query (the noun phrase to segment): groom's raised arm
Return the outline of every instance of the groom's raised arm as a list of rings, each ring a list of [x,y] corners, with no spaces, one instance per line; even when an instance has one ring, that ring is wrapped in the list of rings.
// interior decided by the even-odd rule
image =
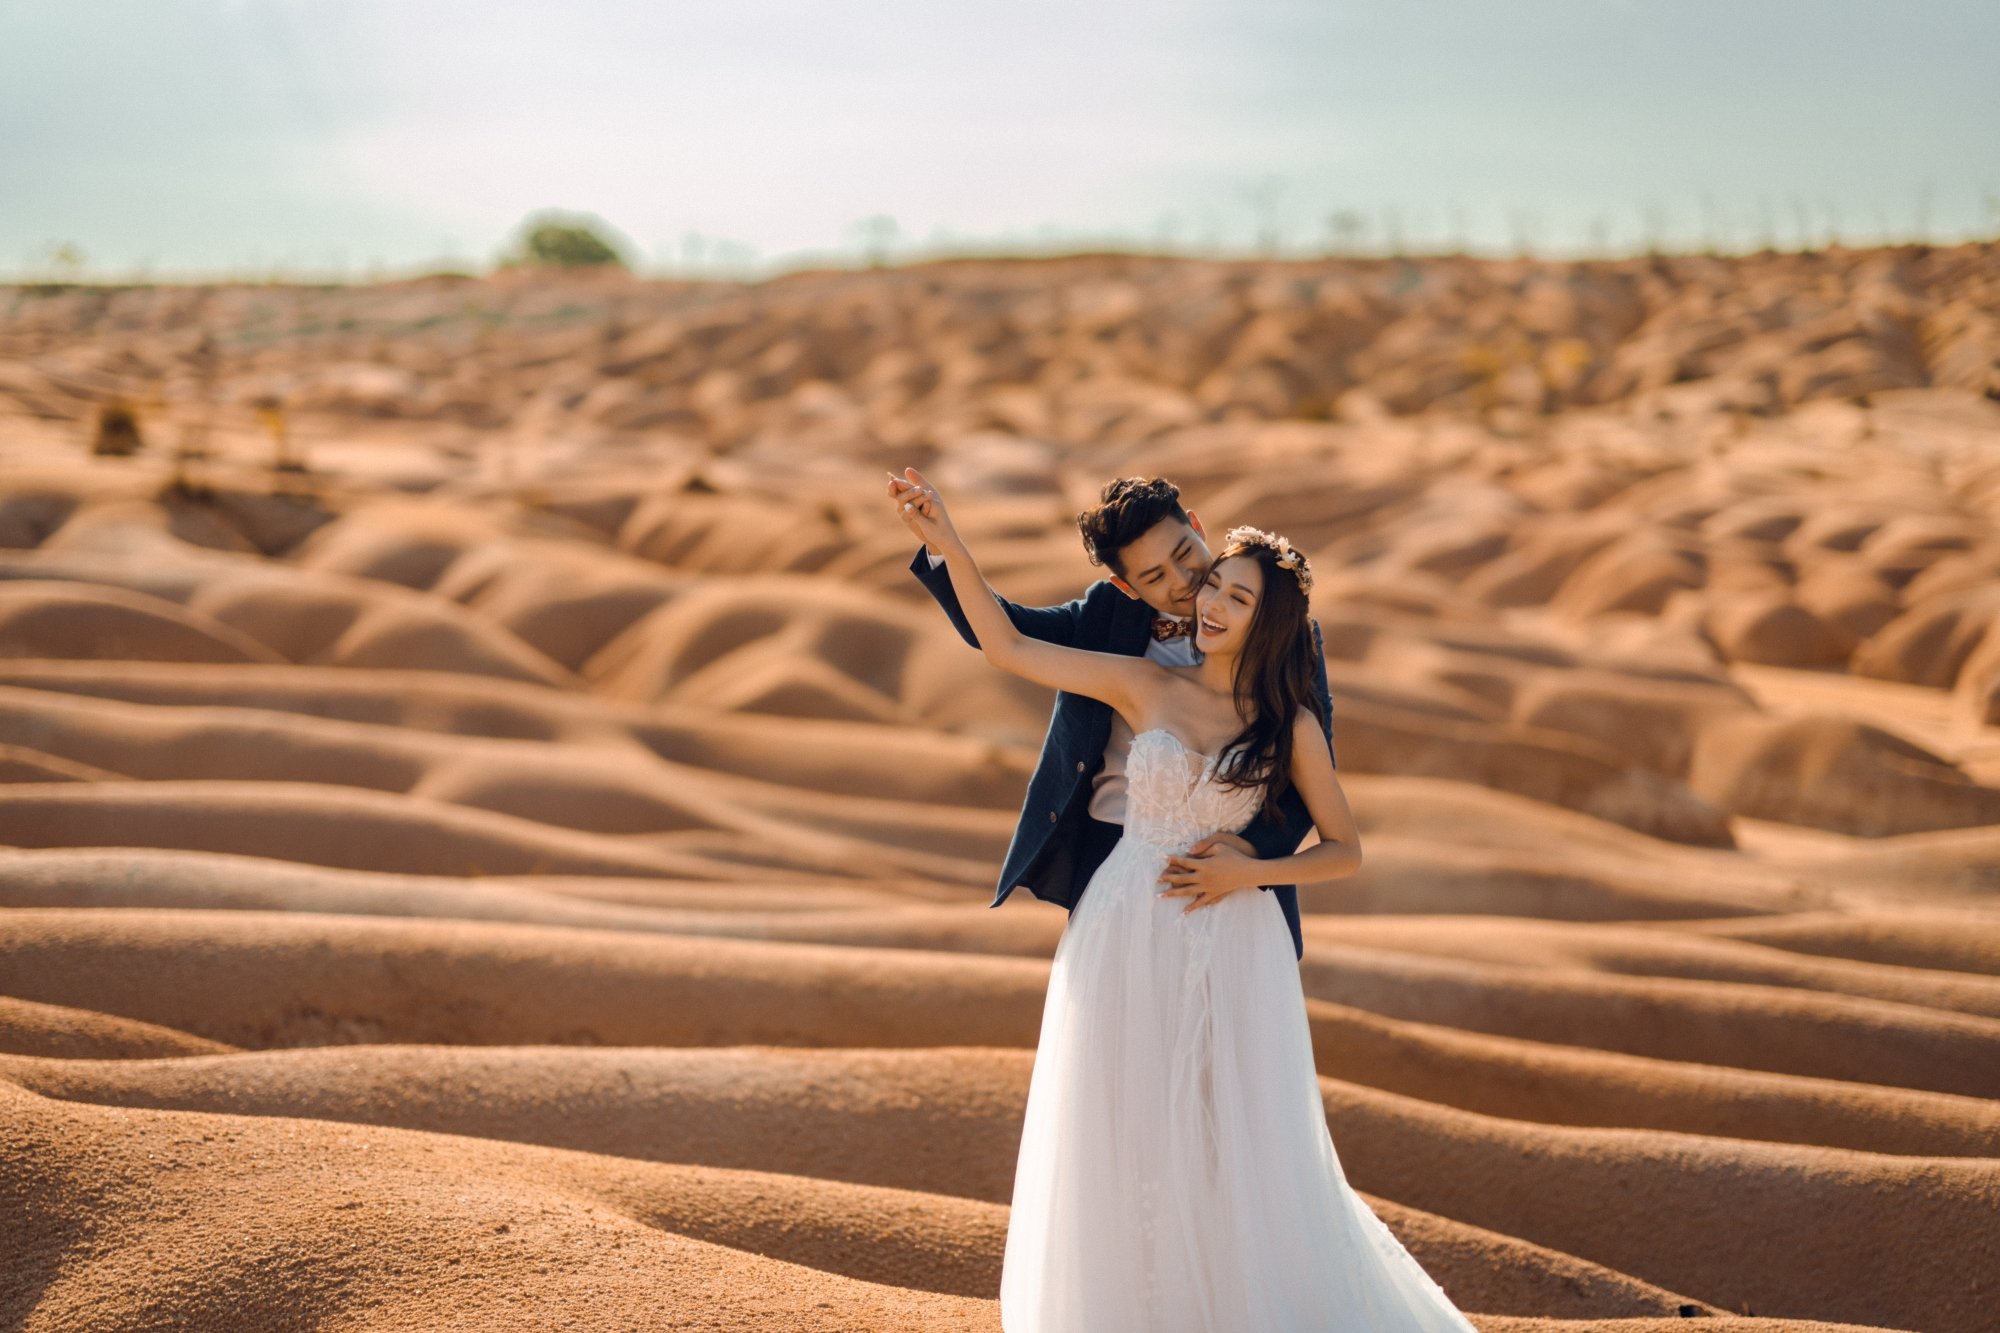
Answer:
[[[1018,630],[1029,638],[1072,647],[1084,608],[1084,599],[1080,597],[1056,606],[1040,607],[1021,606],[1002,597],[995,598]],[[945,563],[931,557],[927,547],[919,547],[910,567],[911,571],[931,594],[964,640],[976,649],[980,646],[964,614]],[[1324,691],[1324,670],[1322,662],[1320,684]]]

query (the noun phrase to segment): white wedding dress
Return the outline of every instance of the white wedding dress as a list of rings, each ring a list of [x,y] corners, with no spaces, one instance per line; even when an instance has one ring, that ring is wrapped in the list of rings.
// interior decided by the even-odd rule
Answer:
[[[1169,730],[1139,731],[1130,746],[1125,834],[1089,881],[1055,950],[1026,1107],[1001,1278],[1000,1311],[1004,1333],[1283,1333],[1312,1330],[1475,1333],[1472,1325],[1346,1181],[1325,1120],[1296,959],[1282,913],[1267,891],[1245,890],[1189,913],[1187,897],[1158,897],[1165,859],[1215,831],[1239,831],[1257,810],[1258,789],[1232,789],[1215,780],[1216,757],[1194,752]]]

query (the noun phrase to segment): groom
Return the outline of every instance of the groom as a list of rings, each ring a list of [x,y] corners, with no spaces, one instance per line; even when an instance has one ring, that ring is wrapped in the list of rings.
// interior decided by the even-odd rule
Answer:
[[[1191,631],[1195,596],[1213,563],[1200,518],[1180,505],[1178,487],[1163,478],[1120,478],[1103,487],[1099,503],[1077,517],[1088,557],[1111,572],[1072,601],[1049,607],[1026,607],[997,598],[1018,629],[1028,637],[1085,649],[1146,656],[1165,665],[1188,666],[1197,660]],[[1133,734],[1125,719],[1102,701],[1058,691],[1048,732],[999,881],[994,908],[1019,884],[1039,898],[1073,910],[1090,877],[1123,833],[1126,762]],[[1295,850],[1314,821],[1294,788],[1279,803],[1285,825],[1260,816],[1239,837],[1221,833],[1190,850],[1183,860],[1201,860],[1217,842],[1256,858],[1284,857]],[[915,555],[910,570],[933,596],[964,639],[977,648],[941,557],[926,546]],[[909,527],[917,529],[905,503],[924,504],[936,491],[912,468],[891,479],[888,492]],[[1261,885],[1275,894],[1293,941],[1295,957],[1303,958],[1303,946],[1295,885]],[[1320,632],[1314,621],[1315,683],[1329,719],[1331,710]]]

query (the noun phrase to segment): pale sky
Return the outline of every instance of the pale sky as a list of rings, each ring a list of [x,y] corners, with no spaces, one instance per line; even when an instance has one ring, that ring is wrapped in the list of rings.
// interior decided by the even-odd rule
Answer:
[[[2000,229],[2000,2],[1979,0],[1031,0],[995,3],[553,0],[0,0],[0,273],[46,273],[57,244],[78,246],[92,274],[344,274],[490,263],[535,210],[559,208],[600,218],[648,271],[702,266],[754,273],[861,254],[869,217],[895,220],[893,254],[1115,245],[1252,251],[1268,233],[1290,254],[1323,247],[1337,209],[1359,213],[1366,247],[1397,231],[1407,246],[1509,252],[1523,235],[1542,254],[1636,247],[1650,231],[1676,246],[1823,240],[1965,239]]]

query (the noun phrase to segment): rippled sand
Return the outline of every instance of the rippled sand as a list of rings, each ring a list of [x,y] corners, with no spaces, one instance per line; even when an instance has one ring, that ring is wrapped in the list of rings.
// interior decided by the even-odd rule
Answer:
[[[1047,693],[994,673],[952,633],[905,570],[914,547],[878,494],[884,468],[919,465],[945,489],[997,586],[1023,601],[1061,600],[1091,580],[1070,519],[1109,475],[1165,472],[1208,523],[1282,529],[1314,556],[1343,780],[1364,833],[1362,874],[1302,890],[1305,989],[1330,1128],[1349,1178],[1484,1331],[1855,1328],[1982,1333],[2000,1308],[2000,724],[2000,253],[1981,247],[1574,266],[1455,262],[1242,266],[1107,258],[798,276],[754,289],[578,280],[107,292],[0,290],[0,1325],[35,1330],[176,1327],[994,1329],[1007,1198],[1059,910],[1022,894],[986,907],[1048,710]],[[116,391],[139,407],[143,449],[93,458],[91,404]],[[306,470],[277,472],[254,406],[270,397]]]

